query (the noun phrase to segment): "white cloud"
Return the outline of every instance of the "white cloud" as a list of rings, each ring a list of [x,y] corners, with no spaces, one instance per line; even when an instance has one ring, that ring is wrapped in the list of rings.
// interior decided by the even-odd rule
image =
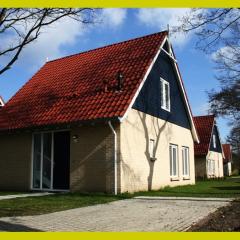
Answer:
[[[222,47],[215,52],[214,51],[211,55],[211,59],[213,60],[217,60],[219,56],[223,56],[227,57],[225,59],[226,63],[228,60],[228,58],[230,63],[234,61],[237,61],[236,56],[236,52],[239,52],[240,51],[240,47],[238,46],[232,46],[234,47],[229,46],[225,46],[223,47]]]
[[[22,61],[26,62],[30,60],[32,65],[42,63],[48,58],[50,60],[63,56],[62,55],[61,47],[67,44],[74,44],[79,36],[83,35],[86,30],[80,22],[75,21],[71,19],[64,19],[45,29],[44,31],[36,41],[32,44],[28,46],[23,53],[22,57]]]
[[[105,8],[104,10],[103,8],[100,18],[103,22],[103,25],[106,26],[114,28],[119,26],[123,23],[126,18],[127,14],[127,10],[126,9],[118,8]]]
[[[113,9],[108,8],[100,11],[96,17],[96,21],[101,20],[100,24],[86,25],[69,18],[65,18],[49,26],[44,29],[39,37],[32,43],[27,46],[23,51],[20,56],[20,60],[15,63],[19,66],[27,67],[30,71],[35,71],[39,66],[43,65],[47,58],[50,60],[58,58],[63,56],[64,52],[62,51],[62,47],[75,44],[79,39],[79,37],[84,37],[88,31],[92,31],[96,28],[103,27],[114,28],[118,27],[123,23],[126,18],[127,10],[125,9]],[[1,40],[6,44],[11,44],[14,40],[11,35]],[[5,63],[7,61],[7,57],[1,59],[0,65]]]
[[[180,18],[185,15],[190,13],[191,9],[189,8],[171,8],[173,9],[162,8],[146,9],[142,8],[144,9],[139,9],[137,13],[137,17],[139,21],[147,26],[157,28],[160,30],[167,30],[168,24],[171,31],[171,27],[180,25]],[[188,35],[181,33],[176,33],[178,34],[171,35],[171,39],[174,45],[181,46],[185,44],[189,41],[192,36],[192,34],[188,34]]]

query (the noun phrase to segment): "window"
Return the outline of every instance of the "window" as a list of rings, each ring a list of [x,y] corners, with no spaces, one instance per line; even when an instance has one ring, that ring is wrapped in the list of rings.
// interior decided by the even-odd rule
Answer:
[[[190,171],[189,168],[189,148],[187,147],[182,147],[182,160],[183,172],[183,176],[188,177],[189,177],[190,173],[188,172]]]
[[[216,148],[216,136],[217,135],[213,134],[213,148]]]
[[[52,133],[47,132],[45,133],[35,133],[33,136],[33,175],[32,186],[33,188],[44,189],[50,189],[51,187],[52,169],[53,171],[52,159],[53,155],[52,150],[52,143],[53,137]]]
[[[149,144],[149,152],[150,158],[154,158],[154,149],[155,141],[152,139],[150,139]]]
[[[208,175],[215,175],[215,161],[210,159],[208,161]]]
[[[161,83],[161,108],[165,110],[170,111],[170,89],[169,82],[168,82],[165,80],[161,78],[160,77]]]
[[[169,148],[170,152],[170,176],[173,177],[178,177],[178,146],[176,145],[170,144]]]

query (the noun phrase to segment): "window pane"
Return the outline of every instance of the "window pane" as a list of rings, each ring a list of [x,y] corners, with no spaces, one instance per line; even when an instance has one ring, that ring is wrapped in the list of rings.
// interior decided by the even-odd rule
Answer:
[[[216,148],[216,135],[213,135],[213,147]]]
[[[172,146],[169,147],[170,161],[170,176],[174,175],[172,173]]]
[[[211,162],[212,161],[208,160],[208,174],[211,174]]]
[[[187,148],[185,148],[185,169],[186,167],[185,171],[185,175],[187,175],[188,177],[189,173],[189,149]]]
[[[41,134],[34,134],[33,140],[34,142],[33,151],[33,182],[32,184],[33,188],[40,188],[40,178],[41,160]]]
[[[173,175],[176,176],[176,148],[173,148]]]
[[[166,82],[165,84],[165,103],[166,101],[165,105],[166,109],[169,109],[169,86]]]
[[[160,81],[161,89],[161,107],[164,107],[164,86],[163,81]]]
[[[51,152],[52,138],[52,134],[50,133],[44,133],[43,136],[43,164],[42,181],[42,188],[50,188],[51,186]]]
[[[154,140],[152,139],[150,139],[149,148],[149,154],[152,159],[154,156]]]

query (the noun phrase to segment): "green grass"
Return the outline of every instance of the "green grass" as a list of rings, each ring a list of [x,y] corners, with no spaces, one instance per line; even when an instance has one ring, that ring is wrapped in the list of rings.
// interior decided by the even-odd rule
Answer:
[[[218,180],[198,181],[195,185],[191,185],[175,187],[166,187],[157,191],[141,192],[133,194],[123,194],[116,196],[112,195],[100,194],[91,194],[69,193],[49,195],[48,196],[34,197],[18,198],[6,200],[0,200],[0,217],[14,216],[35,215],[54,212],[76,208],[88,206],[98,204],[102,204],[118,200],[125,199],[137,196],[168,196],[191,197],[229,197],[240,198],[240,178],[228,178],[224,180]],[[0,195],[6,195],[5,192],[1,192]]]
[[[136,193],[135,195],[140,196],[168,196],[189,197],[223,197],[221,198],[227,197],[240,198],[240,178],[226,178],[228,179],[219,180],[215,180],[197,181],[195,185],[191,185],[172,187],[166,187],[157,191],[141,192]]]
[[[59,211],[76,208],[88,206],[98,204],[102,204],[118,200],[123,199],[127,197],[127,195],[123,195],[117,196],[102,194],[91,194],[69,193],[62,194],[57,194],[45,196],[37,197],[32,197],[18,198],[6,200],[0,200],[0,217],[14,216],[35,215],[54,212]]]

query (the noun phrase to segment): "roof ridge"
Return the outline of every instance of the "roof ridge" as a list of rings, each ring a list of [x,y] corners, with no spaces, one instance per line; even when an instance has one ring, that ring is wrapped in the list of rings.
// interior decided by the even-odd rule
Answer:
[[[48,61],[47,63],[48,63],[61,60],[67,58],[79,55],[86,53],[92,52],[98,50],[113,46],[121,44],[128,42],[133,42],[131,41],[137,40],[139,39],[148,37],[161,34],[163,33],[167,33],[168,35],[168,31],[166,30],[159,32],[146,35],[145,35],[138,37],[133,38],[119,42],[114,43],[100,47],[92,49],[90,49],[86,51],[80,52],[73,54],[58,58],[51,60]]]
[[[199,115],[195,116],[197,115],[193,116],[194,118],[203,117],[214,117],[215,119],[215,115],[214,114],[211,114],[207,115]]]

